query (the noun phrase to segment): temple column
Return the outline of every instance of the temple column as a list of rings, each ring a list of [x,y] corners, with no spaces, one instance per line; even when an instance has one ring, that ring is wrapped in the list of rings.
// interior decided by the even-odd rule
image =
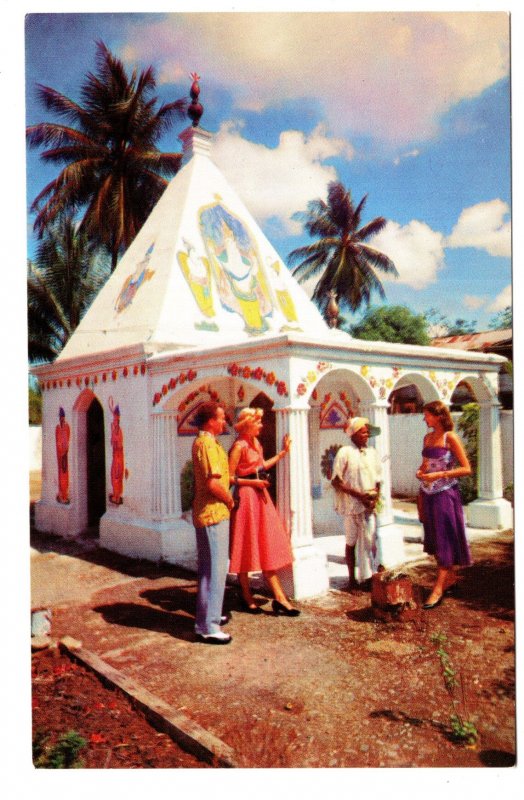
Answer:
[[[280,460],[277,467],[277,506],[279,514],[290,536],[294,559],[292,565],[281,572],[281,578],[286,592],[297,599],[320,594],[326,591],[329,587],[326,556],[315,547],[313,538],[309,443],[308,438],[308,408],[285,408],[275,409],[276,423],[277,450],[281,445],[283,436],[288,433],[292,441],[288,457]]]
[[[378,525],[382,526],[391,524],[394,518],[391,494],[392,487],[391,472],[391,459],[389,418],[388,414],[389,402],[383,401],[368,406],[365,412],[371,423],[382,430],[378,436],[370,438],[369,445],[376,449],[382,468],[381,493],[381,509],[378,515]]]
[[[322,495],[322,476],[320,463],[321,459],[320,452],[320,409],[318,406],[310,407],[308,418],[309,445],[310,457],[311,495],[313,499],[319,499]]]
[[[369,445],[376,449],[382,468],[380,511],[377,515],[377,532],[379,552],[379,562],[387,568],[403,562],[405,555],[405,547],[402,527],[394,522],[394,514],[392,498],[390,431],[388,410],[390,403],[386,400],[374,403],[366,404],[363,409],[363,415],[369,417],[370,423],[380,428],[381,432],[377,436],[370,439]]]
[[[511,504],[503,498],[501,434],[500,427],[500,407],[498,401],[494,400],[479,402],[478,467],[478,498],[467,506],[468,523],[471,527],[495,529],[511,528],[513,524],[513,515]]]
[[[182,512],[181,503],[180,483],[177,471],[175,444],[177,440],[177,424],[176,413],[162,413],[153,415],[153,446],[152,505],[151,510],[153,519],[162,520],[172,517],[180,517]]]

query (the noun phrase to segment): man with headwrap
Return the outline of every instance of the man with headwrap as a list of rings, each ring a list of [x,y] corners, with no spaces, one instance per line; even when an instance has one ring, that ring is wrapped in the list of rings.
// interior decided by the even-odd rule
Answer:
[[[355,417],[349,419],[344,431],[350,438],[350,444],[340,447],[334,459],[332,485],[335,490],[335,510],[344,518],[344,529],[346,541],[345,554],[349,575],[349,591],[358,594],[359,584],[367,583],[373,573],[377,571],[377,549],[376,516],[375,510],[380,493],[380,484],[382,473],[380,461],[376,450],[368,445],[369,436],[379,434],[380,429],[371,426],[368,419],[364,417]],[[356,569],[358,569],[358,582],[356,576]]]

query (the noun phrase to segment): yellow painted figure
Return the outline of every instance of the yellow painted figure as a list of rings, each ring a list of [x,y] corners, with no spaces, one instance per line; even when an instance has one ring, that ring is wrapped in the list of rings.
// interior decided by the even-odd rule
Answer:
[[[228,310],[239,314],[245,322],[246,330],[250,333],[262,333],[268,329],[266,318],[273,312],[273,306],[263,268],[251,238],[242,222],[233,216],[219,204],[203,210],[200,214],[202,231],[222,305]]]
[[[293,300],[286,287],[282,275],[282,266],[279,261],[273,261],[270,265],[276,275],[276,280],[274,284],[276,294],[280,309],[286,318],[288,322],[298,322],[298,318]]]
[[[215,316],[215,311],[213,302],[211,280],[211,271],[208,259],[204,257],[198,257],[192,245],[184,239],[184,245],[187,251],[181,250],[177,252],[177,259],[179,264],[196,302],[200,310],[206,317],[210,318]]]

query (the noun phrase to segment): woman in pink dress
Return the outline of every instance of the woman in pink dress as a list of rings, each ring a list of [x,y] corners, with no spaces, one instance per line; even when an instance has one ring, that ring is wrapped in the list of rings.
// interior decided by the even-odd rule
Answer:
[[[248,613],[259,614],[262,610],[256,603],[250,588],[248,572],[261,571],[274,597],[272,605],[274,613],[289,616],[298,616],[300,610],[293,608],[282,588],[277,571],[292,563],[292,553],[289,538],[267,490],[269,483],[263,473],[287,455],[292,441],[287,434],[283,439],[283,449],[272,458],[264,460],[262,447],[258,439],[262,426],[263,409],[244,408],[240,413],[235,428],[239,434],[229,453],[229,470],[237,501],[231,516],[231,537],[230,572],[238,573],[243,606]]]

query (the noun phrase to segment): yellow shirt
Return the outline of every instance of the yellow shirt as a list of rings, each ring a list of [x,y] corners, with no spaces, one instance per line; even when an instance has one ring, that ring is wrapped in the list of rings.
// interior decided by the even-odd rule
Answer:
[[[212,525],[229,518],[230,512],[226,505],[209,492],[207,485],[208,478],[215,477],[225,489],[229,492],[229,471],[227,454],[212,434],[201,430],[193,443],[192,455],[194,474],[193,524],[197,527]]]

